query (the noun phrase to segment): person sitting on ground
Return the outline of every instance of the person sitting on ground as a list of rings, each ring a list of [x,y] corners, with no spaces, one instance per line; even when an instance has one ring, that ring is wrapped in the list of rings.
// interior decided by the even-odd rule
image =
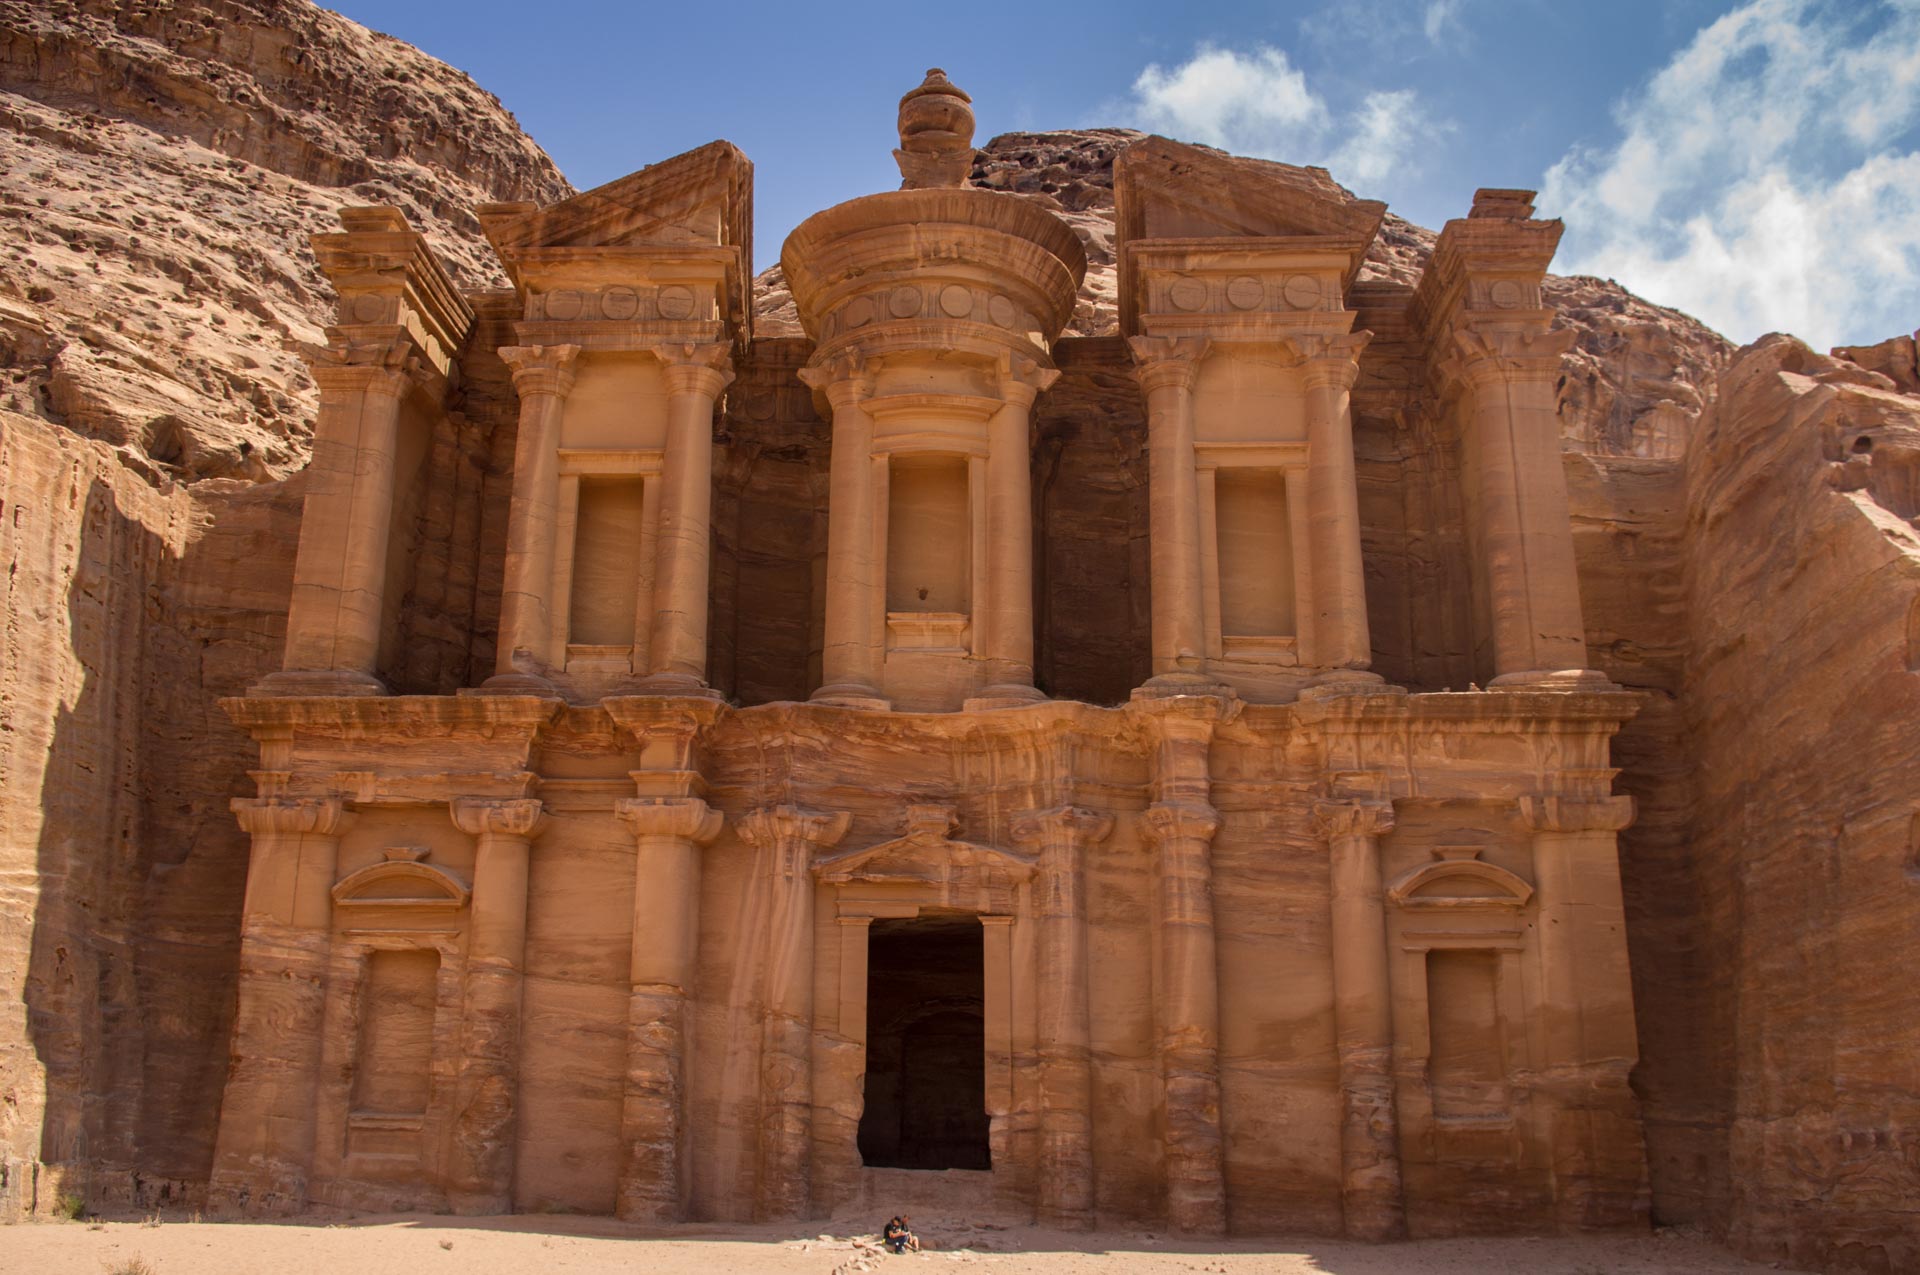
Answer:
[[[883,1240],[887,1248],[896,1255],[910,1251],[917,1252],[921,1249],[919,1241],[909,1228],[910,1217],[903,1215],[893,1217],[887,1222],[883,1230]]]

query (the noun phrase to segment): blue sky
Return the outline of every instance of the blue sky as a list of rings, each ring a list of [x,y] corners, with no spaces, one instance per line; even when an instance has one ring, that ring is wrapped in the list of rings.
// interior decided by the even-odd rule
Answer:
[[[500,98],[582,189],[721,136],[739,145],[756,164],[756,258],[770,264],[789,229],[818,208],[898,184],[891,157],[896,99],[935,64],[974,96],[980,141],[1006,130],[1125,125],[1291,162],[1327,164],[1344,184],[1431,228],[1464,212],[1480,185],[1540,188],[1541,212],[1569,223],[1556,270],[1611,275],[1647,297],[1690,311],[1739,341],[1784,328],[1821,345],[1874,341],[1920,327],[1920,0],[1613,0],[1371,0],[1367,3],[978,2],[969,4],[553,3],[531,11],[517,0],[335,0],[334,8],[462,68]]]

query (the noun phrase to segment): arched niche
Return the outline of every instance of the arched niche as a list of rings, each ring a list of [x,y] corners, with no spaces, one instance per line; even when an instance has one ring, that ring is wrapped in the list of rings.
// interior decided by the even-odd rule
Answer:
[[[422,861],[427,851],[421,847],[397,847],[386,851],[385,861],[354,871],[335,884],[331,892],[336,906],[345,908],[408,909],[435,911],[458,911],[467,905],[471,892],[465,883],[446,870]]]

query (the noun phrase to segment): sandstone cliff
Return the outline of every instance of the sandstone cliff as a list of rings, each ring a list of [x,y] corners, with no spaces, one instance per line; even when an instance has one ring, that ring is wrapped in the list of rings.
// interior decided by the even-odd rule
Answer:
[[[344,204],[389,203],[404,207],[465,285],[486,286],[495,270],[470,210],[477,200],[561,198],[571,188],[495,100],[453,69],[326,11],[290,0],[202,0],[173,4],[0,2],[0,360],[0,557],[7,565],[0,667],[0,1111],[0,1219],[51,1206],[60,1193],[149,1204],[201,1189],[223,1077],[246,843],[227,808],[255,754],[214,705],[277,666],[302,492],[297,474],[308,458],[316,392],[290,342],[322,340],[332,303],[306,243]]]

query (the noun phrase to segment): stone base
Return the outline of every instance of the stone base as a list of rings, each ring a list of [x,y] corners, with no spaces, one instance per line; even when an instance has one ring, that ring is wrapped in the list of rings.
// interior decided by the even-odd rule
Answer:
[[[1182,671],[1154,675],[1130,694],[1134,701],[1172,698],[1182,696],[1206,696],[1234,698],[1236,693],[1229,687],[1202,673]]]
[[[963,701],[962,710],[969,712],[1025,707],[1034,704],[1050,702],[1048,697],[1033,686],[1019,683],[989,685],[978,694]]]
[[[810,703],[839,707],[856,708],[882,712],[891,710],[891,703],[877,689],[859,684],[842,683],[822,686],[809,697]]]
[[[530,696],[544,698],[554,698],[559,692],[549,680],[536,675],[518,671],[493,675],[477,688],[464,688],[458,693],[466,695]]]
[[[267,675],[245,692],[250,697],[273,698],[320,698],[366,696],[387,696],[391,692],[378,678],[359,670],[287,670]]]
[[[624,695],[644,695],[711,698],[716,699],[724,698],[721,693],[694,676],[678,673],[655,673],[623,684],[618,693]]]
[[[1303,701],[1317,701],[1352,695],[1367,695],[1385,693],[1406,694],[1403,688],[1389,687],[1382,676],[1367,670],[1345,669],[1334,669],[1315,675],[1309,685],[1300,690],[1298,698]]]
[[[1532,670],[1507,673],[1496,677],[1488,683],[1488,690],[1543,690],[1598,691],[1621,689],[1601,671],[1592,669],[1568,669],[1564,670]]]

